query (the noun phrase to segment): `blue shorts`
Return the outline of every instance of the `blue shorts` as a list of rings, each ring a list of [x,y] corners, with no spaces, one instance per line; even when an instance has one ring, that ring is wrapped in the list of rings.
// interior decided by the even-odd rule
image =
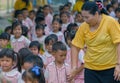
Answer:
[[[114,73],[114,68],[109,69],[105,70],[98,71],[94,70],[92,70],[85,68],[85,83],[120,83],[120,81],[118,81],[114,80],[114,75],[113,77]]]

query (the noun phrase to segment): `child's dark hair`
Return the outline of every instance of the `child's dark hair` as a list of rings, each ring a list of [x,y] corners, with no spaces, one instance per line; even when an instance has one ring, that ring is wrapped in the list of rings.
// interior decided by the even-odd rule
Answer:
[[[59,14],[54,14],[53,19],[56,19],[56,16],[59,16]]]
[[[4,39],[9,41],[10,39],[10,34],[9,34],[5,32],[4,32],[0,34],[0,39]]]
[[[66,17],[70,17],[70,13],[68,12],[61,12],[60,14],[60,18],[63,14],[65,14],[68,16]]]
[[[4,31],[4,32],[8,32],[10,29],[12,32],[12,26],[7,26]]]
[[[65,30],[64,35],[66,43],[67,43],[67,39],[70,39],[72,41],[73,38],[75,37],[76,31],[75,27],[78,27],[76,23],[70,23],[67,27],[66,32]]]
[[[40,22],[45,20],[44,14],[42,13],[38,13],[40,14],[37,14],[35,21],[36,25],[37,24]]]
[[[38,15],[38,14],[43,12],[43,7],[41,5],[38,9],[36,14]]]
[[[35,10],[32,10],[28,13],[32,13],[36,15],[36,14]]]
[[[27,8],[23,8],[22,11],[22,12],[28,10]]]
[[[67,48],[65,44],[60,41],[55,42],[52,46],[52,50],[55,51],[62,50],[63,51],[67,51]]]
[[[17,63],[12,67],[15,68],[17,67],[19,72],[20,71],[21,71],[20,67],[21,69],[19,59],[19,55],[11,49],[9,48],[3,48],[1,52],[0,53],[0,58],[7,57],[13,59],[11,60]]]
[[[60,19],[59,19],[53,19],[52,21],[52,25],[54,22],[58,22],[61,26],[62,22]],[[61,27],[59,27],[59,31],[61,31]]]
[[[50,7],[50,5],[44,5],[43,8],[44,9],[48,7],[49,9]]]
[[[33,63],[33,66],[37,65],[38,66],[42,68],[43,68],[43,63],[42,59],[38,56],[32,54],[24,58],[23,63],[23,64],[27,62],[29,63]]]
[[[14,14],[14,16],[16,19],[18,15],[21,14],[22,14],[22,10],[16,10]]]
[[[20,49],[18,53],[19,53],[20,57],[20,63],[22,67],[23,64],[23,60],[24,62],[25,57],[32,55],[32,52],[27,48],[24,48]]]
[[[22,26],[22,36],[23,34],[26,38],[27,37],[28,31],[28,27],[23,25]]]
[[[115,14],[117,12],[120,12],[120,8],[116,8],[115,10]]]
[[[24,30],[22,28],[22,24],[18,21],[17,20],[13,22],[12,25],[12,34],[13,32],[13,31],[16,27],[20,25],[22,30]]]
[[[38,52],[40,50],[41,46],[41,44],[37,41],[32,41],[29,46],[29,48],[35,47],[34,46],[38,48]]]
[[[110,8],[113,7],[111,4],[109,4],[106,6],[106,10],[109,11]]]
[[[45,35],[44,31],[45,27],[45,26],[41,24],[37,24],[35,28],[37,32],[38,29],[42,29],[43,31],[43,35]]]
[[[45,38],[45,44],[48,45],[51,40],[53,43],[54,43],[58,41],[58,37],[54,34],[52,34],[48,36]]]
[[[37,80],[38,82],[39,83],[45,83],[45,79],[43,71],[39,66],[35,66],[31,68],[23,73],[22,78],[23,80],[28,79],[32,81],[33,80]]]

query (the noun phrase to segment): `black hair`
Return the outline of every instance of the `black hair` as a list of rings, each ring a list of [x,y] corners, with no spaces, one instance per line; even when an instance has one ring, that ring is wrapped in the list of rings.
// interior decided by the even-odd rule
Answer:
[[[10,39],[10,34],[9,34],[5,32],[4,32],[0,34],[0,39],[5,39],[9,41]]]
[[[18,53],[19,53],[20,57],[20,61],[21,67],[23,64],[23,60],[24,62],[25,57],[32,55],[32,52],[27,48],[21,48]]]
[[[51,8],[50,5],[44,5],[43,8],[44,9],[48,7],[49,8]]]
[[[32,13],[36,14],[35,10],[31,10],[31,11],[28,12],[30,13]]]
[[[22,12],[28,10],[27,8],[23,8],[22,11]]]
[[[66,3],[64,6],[65,9],[65,7],[69,7],[68,3],[67,5]]]
[[[35,28],[37,30],[38,29],[42,29],[44,32],[45,27],[41,24],[37,24]]]
[[[62,24],[61,20],[59,19],[54,19],[53,18],[52,23],[56,21],[57,22],[60,24]]]
[[[120,8],[116,8],[115,10],[115,14],[117,12],[120,12]]]
[[[84,3],[82,7],[82,11],[83,10],[89,11],[90,14],[95,15],[96,11],[97,12],[100,14],[104,14],[108,15],[107,11],[103,8],[101,9],[99,9],[97,4],[95,3],[97,2],[88,1]],[[102,4],[102,3],[101,2],[101,4]]]
[[[107,11],[112,7],[114,7],[110,4],[109,3],[106,7]]]
[[[24,25],[22,25],[22,36],[23,34],[26,38],[27,37],[28,31],[28,27]]]
[[[60,14],[60,18],[63,14],[65,14],[68,16],[66,17],[70,17],[70,13],[68,12],[61,12]]]
[[[12,61],[14,61],[16,63],[13,68],[16,68],[17,66],[19,72],[20,71],[21,71],[20,67],[21,69],[20,64],[19,57],[18,53],[14,52],[13,49],[7,48],[3,48],[0,53],[0,58],[7,57],[12,59]]]
[[[45,83],[45,79],[44,74],[42,68],[39,67],[39,66],[35,66],[31,68],[23,73],[22,78],[24,81],[27,77],[27,79],[32,80],[37,80],[38,82],[39,83]]]
[[[14,16],[16,19],[18,15],[23,13],[22,12],[21,10],[15,10]]]
[[[78,27],[76,23],[70,23],[67,27],[67,28],[64,33],[65,40],[68,45],[67,39],[70,39],[72,42],[72,40],[75,36],[77,29],[76,31],[75,27]]]
[[[41,5],[38,9],[36,14],[38,15],[38,14],[43,12],[43,7]]]
[[[63,51],[67,51],[67,48],[65,44],[60,41],[55,42],[52,46],[52,50],[55,51],[62,50]]]
[[[59,5],[59,11],[62,11],[64,8],[65,7],[61,5],[60,7]]]
[[[13,31],[16,27],[20,25],[22,30],[23,31],[21,22],[20,22],[16,20],[16,22],[15,20],[12,24],[12,34],[13,32]]]
[[[54,43],[58,41],[58,37],[54,34],[52,34],[48,35],[45,39],[45,43],[47,46],[50,42],[51,41]]]
[[[37,56],[32,54],[24,58],[23,63],[23,64],[27,62],[29,63],[33,63],[33,66],[37,65],[38,66],[42,68],[43,68],[43,62],[41,58],[41,56],[40,58],[37,54]]]
[[[10,29],[12,32],[12,26],[7,26],[4,31],[4,32],[8,32]]]
[[[30,0],[21,0],[26,3],[26,6],[30,5]]]
[[[113,5],[119,2],[116,0],[111,0],[111,4]]]
[[[45,20],[44,14],[42,13],[38,13],[40,14],[37,14],[35,21],[36,25],[37,24],[40,22]]]
[[[35,47],[34,46],[38,48],[38,52],[40,50],[41,46],[41,44],[37,41],[32,41],[29,46],[29,48]]]
[[[59,16],[59,14],[54,14],[53,19],[56,19],[56,16]]]

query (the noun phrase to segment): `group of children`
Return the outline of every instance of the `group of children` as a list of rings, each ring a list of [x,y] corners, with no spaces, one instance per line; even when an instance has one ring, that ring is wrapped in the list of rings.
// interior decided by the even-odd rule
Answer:
[[[71,13],[69,4],[65,4],[65,5],[60,7],[59,10],[59,14],[53,14],[53,12],[50,6],[48,5],[43,6],[45,7],[40,7],[37,12],[33,10],[29,12],[26,8],[25,8],[21,10],[16,10],[14,13],[14,18],[11,26],[6,27],[5,31],[4,32],[0,34],[0,79],[1,83],[84,83],[84,62],[83,57],[86,51],[86,48],[80,51],[78,59],[79,59],[78,68],[79,66],[78,71],[77,70],[75,76],[73,76],[72,80],[69,80],[71,69],[71,42],[75,35],[79,27],[84,21],[82,17],[80,12],[78,12],[72,15]]]

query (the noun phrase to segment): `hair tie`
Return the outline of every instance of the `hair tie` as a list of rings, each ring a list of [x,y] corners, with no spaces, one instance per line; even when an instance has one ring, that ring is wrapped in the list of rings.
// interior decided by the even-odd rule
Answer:
[[[38,66],[34,66],[32,69],[33,73],[34,71],[36,75],[40,75],[40,71],[39,73],[40,67]]]
[[[96,2],[97,5],[100,10],[104,9],[103,8],[103,6],[102,2]]]

